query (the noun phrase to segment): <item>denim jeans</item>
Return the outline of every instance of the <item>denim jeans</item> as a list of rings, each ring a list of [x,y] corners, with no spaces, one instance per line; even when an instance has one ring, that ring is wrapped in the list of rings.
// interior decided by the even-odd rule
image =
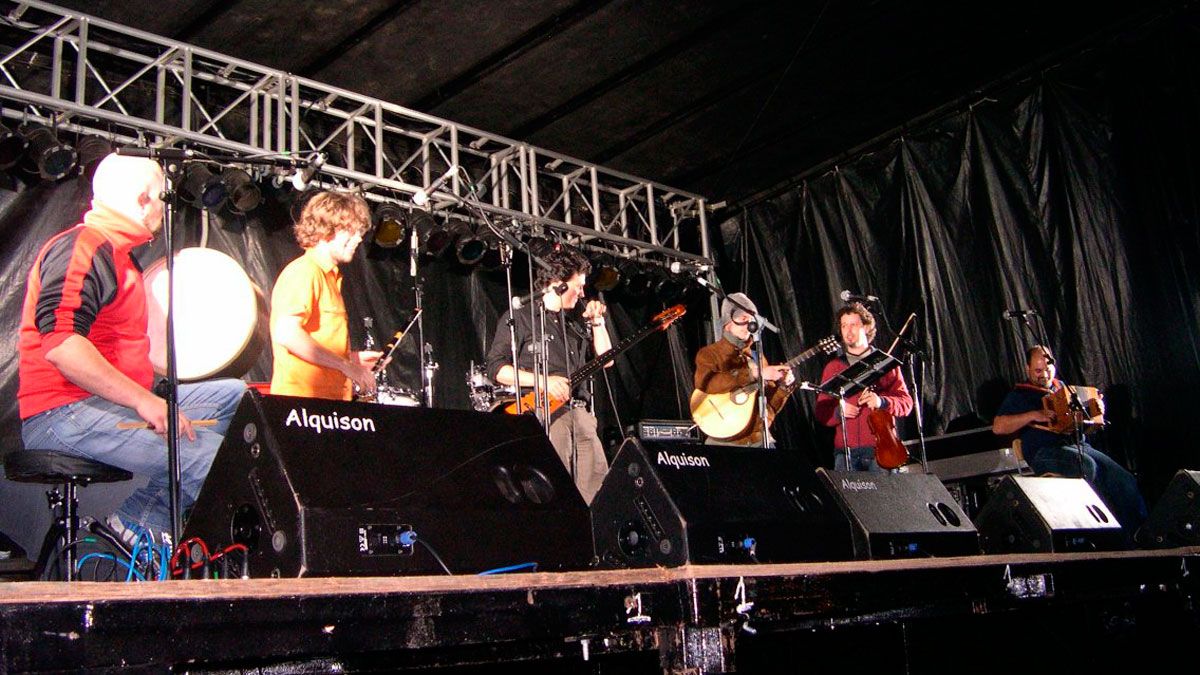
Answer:
[[[1117,518],[1127,533],[1132,535],[1147,517],[1147,508],[1138,488],[1136,478],[1109,456],[1097,450],[1085,441],[1082,445],[1083,478],[1092,486]],[[1052,473],[1067,477],[1080,477],[1080,455],[1076,444],[1064,445],[1052,445],[1038,448],[1028,463],[1036,474]]]
[[[882,473],[886,473],[878,464],[875,458],[875,449],[872,445],[850,448],[850,466],[849,470]],[[836,471],[847,471],[845,449],[835,447],[834,454],[834,462],[832,469]]]
[[[156,533],[170,531],[169,470],[165,439],[149,429],[117,429],[121,422],[143,422],[134,410],[95,396],[45,411],[22,422],[22,440],[27,449],[53,450],[102,462],[149,478],[148,485],[137,490],[115,511],[126,523],[136,523]],[[179,385],[179,408],[188,419],[213,419],[218,422],[214,426],[195,427],[196,441],[181,436],[179,444],[181,508],[185,510],[194,503],[245,389],[243,381],[229,379]]]

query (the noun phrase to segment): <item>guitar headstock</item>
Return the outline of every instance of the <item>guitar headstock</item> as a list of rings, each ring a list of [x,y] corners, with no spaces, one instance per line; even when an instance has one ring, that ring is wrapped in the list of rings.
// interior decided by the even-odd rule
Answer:
[[[832,355],[838,352],[840,346],[836,336],[830,335],[819,340],[815,347],[820,352],[826,355]]]
[[[658,329],[665,330],[673,323],[680,318],[686,313],[686,307],[682,304],[676,304],[660,312],[654,316],[652,322],[658,324]]]

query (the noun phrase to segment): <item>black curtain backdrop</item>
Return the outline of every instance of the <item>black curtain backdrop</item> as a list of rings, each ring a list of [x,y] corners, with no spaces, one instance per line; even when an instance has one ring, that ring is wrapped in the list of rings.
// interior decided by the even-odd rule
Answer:
[[[1197,349],[1200,251],[1196,123],[1200,119],[1196,19],[1165,22],[1103,50],[1097,50],[892,139],[782,193],[746,206],[722,225],[722,275],[730,289],[748,288],[751,296],[767,302],[785,337],[768,341],[768,352],[793,354],[834,329],[833,318],[842,288],[879,296],[894,331],[915,311],[916,340],[925,351],[919,382],[927,435],[942,433],[953,419],[977,413],[976,394],[1023,377],[1023,349],[1034,341],[1001,315],[1009,308],[1032,308],[1042,312],[1049,341],[1058,352],[1061,378],[1106,388],[1111,426],[1097,443],[1140,472],[1145,490],[1154,495],[1177,467],[1200,467],[1200,452],[1185,425],[1200,397],[1200,353]],[[802,391],[778,424],[782,439],[817,463],[829,464],[831,433],[812,424],[812,400]],[[894,332],[883,325],[876,343],[886,349]],[[821,365],[812,363],[801,375],[816,380]],[[911,417],[902,428],[907,439],[915,435]]]

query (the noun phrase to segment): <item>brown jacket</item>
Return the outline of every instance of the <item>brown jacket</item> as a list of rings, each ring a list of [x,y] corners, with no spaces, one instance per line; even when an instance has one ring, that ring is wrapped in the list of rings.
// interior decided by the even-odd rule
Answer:
[[[709,394],[724,393],[755,382],[749,366],[750,356],[725,339],[721,339],[700,349],[696,356],[694,382],[695,388]],[[769,423],[786,402],[795,386],[781,386],[774,382],[766,382],[766,390],[769,411],[768,418]],[[755,445],[761,443],[761,426],[756,412],[752,423],[744,435],[721,441],[728,444]],[[764,357],[764,366],[770,364]]]

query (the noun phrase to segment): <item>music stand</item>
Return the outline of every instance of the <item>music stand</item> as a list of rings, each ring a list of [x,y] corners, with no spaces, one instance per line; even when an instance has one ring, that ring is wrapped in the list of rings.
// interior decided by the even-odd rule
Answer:
[[[851,471],[851,449],[848,445],[848,435],[845,418],[841,413],[840,401],[862,391],[876,382],[892,369],[900,366],[900,361],[888,353],[874,348],[857,362],[818,385],[817,389],[839,400],[839,415],[846,458],[846,470]]]

